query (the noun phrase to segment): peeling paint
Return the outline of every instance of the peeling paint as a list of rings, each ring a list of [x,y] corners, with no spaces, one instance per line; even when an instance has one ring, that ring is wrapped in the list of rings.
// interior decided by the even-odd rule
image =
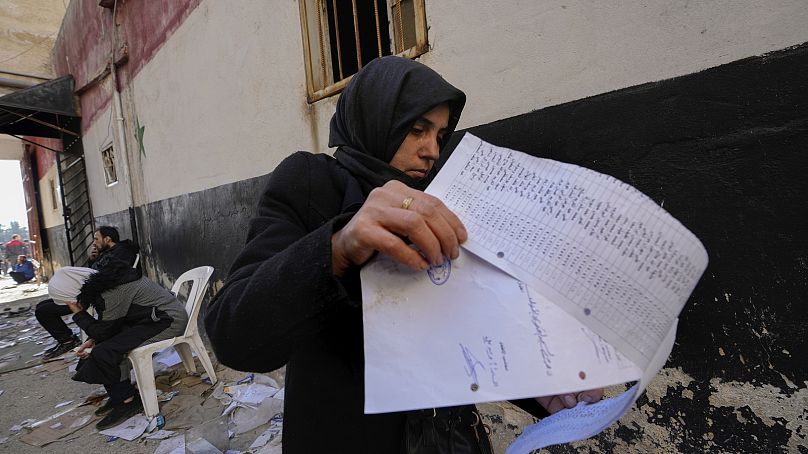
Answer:
[[[785,391],[768,384],[757,386],[749,383],[731,382],[721,382],[717,377],[709,381],[711,386],[716,391],[709,396],[710,407],[729,407],[738,412],[740,408],[747,407],[766,427],[783,426],[791,432],[787,444],[788,452],[798,452],[798,446],[807,448],[804,425],[808,419],[808,381],[804,382],[802,389],[790,382],[789,389]],[[751,423],[738,413],[740,423],[746,424]]]

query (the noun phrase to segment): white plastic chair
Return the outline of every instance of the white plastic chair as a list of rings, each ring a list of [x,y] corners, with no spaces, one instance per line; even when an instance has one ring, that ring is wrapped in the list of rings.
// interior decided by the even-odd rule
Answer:
[[[135,373],[140,395],[146,416],[150,418],[159,415],[159,406],[157,398],[152,358],[153,353],[169,347],[174,347],[178,353],[186,370],[190,372],[196,372],[192,350],[196,353],[213,384],[217,382],[214,368],[197,329],[197,320],[203,298],[208,286],[208,281],[215,268],[208,266],[202,266],[185,272],[178,279],[172,287],[171,292],[176,295],[184,283],[193,281],[185,307],[189,317],[188,324],[183,335],[139,347],[131,351],[128,356],[133,366]]]

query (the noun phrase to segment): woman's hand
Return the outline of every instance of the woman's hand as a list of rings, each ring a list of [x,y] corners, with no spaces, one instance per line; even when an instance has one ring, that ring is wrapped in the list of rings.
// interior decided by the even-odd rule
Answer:
[[[77,313],[83,310],[84,310],[81,304],[75,301],[73,302],[66,302],[66,304],[73,314]]]
[[[469,237],[461,221],[439,199],[420,191],[413,189],[398,181],[393,180],[371,192],[364,204],[348,224],[332,236],[332,262],[334,274],[341,277],[349,267],[363,264],[377,251],[385,253],[395,260],[415,269],[426,270],[430,264],[442,264],[444,255],[455,260],[459,254],[459,245]],[[409,239],[421,252],[414,250],[407,245],[405,238]],[[411,198],[409,206],[405,208],[405,201]]]
[[[603,397],[603,389],[599,388],[580,392],[576,394],[564,394],[560,395],[539,397],[535,398],[537,402],[543,406],[551,415],[563,409],[575,407],[579,402],[594,403],[600,401]]]
[[[95,341],[93,339],[89,339],[81,344],[78,348],[76,352],[77,356],[82,359],[86,359],[89,355],[92,349],[95,345]]]

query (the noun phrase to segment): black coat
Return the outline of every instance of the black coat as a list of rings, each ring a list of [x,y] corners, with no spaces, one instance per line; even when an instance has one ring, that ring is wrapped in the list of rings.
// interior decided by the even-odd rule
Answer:
[[[364,371],[362,316],[358,272],[341,279],[333,277],[331,265],[331,235],[345,224],[365,200],[357,181],[330,156],[299,152],[285,159],[274,171],[260,200],[256,217],[251,220],[246,246],[234,262],[225,285],[205,312],[205,327],[219,362],[238,370],[264,372],[287,366],[286,379],[283,444],[285,453],[337,452],[378,453],[399,452],[404,431],[404,415],[400,413],[369,415],[363,413]]]

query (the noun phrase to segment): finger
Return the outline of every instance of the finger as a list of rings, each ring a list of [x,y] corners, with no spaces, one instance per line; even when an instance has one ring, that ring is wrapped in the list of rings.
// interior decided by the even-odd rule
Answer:
[[[443,255],[441,247],[441,243],[436,234],[423,217],[418,213],[407,210],[388,208],[384,208],[379,210],[381,214],[378,218],[381,226],[385,229],[402,236],[409,238],[418,248],[430,263],[435,265],[443,263]],[[398,249],[399,243],[387,245],[394,246]],[[402,246],[406,247],[402,242]]]
[[[550,414],[554,414],[563,409],[566,408],[560,397],[561,396],[546,396],[535,398]]]
[[[459,254],[459,245],[461,241],[455,228],[453,228],[449,221],[448,214],[455,216],[438,200],[433,198],[413,201],[411,208],[415,205],[414,210],[420,214],[428,226],[440,243],[442,254],[452,259],[456,259]]]
[[[565,394],[561,396],[560,395],[561,401],[562,400],[565,407],[568,408],[574,408],[578,403],[578,401],[576,395],[572,394]]]
[[[600,401],[603,397],[603,388],[597,389],[584,391],[578,394],[577,399],[578,401],[582,401],[588,403],[594,403]]]
[[[348,225],[335,235],[332,244],[334,248],[333,254],[344,256],[351,264],[360,265],[364,263],[377,251],[383,252],[395,260],[415,269],[424,270],[428,268],[429,264],[425,258],[406,244],[404,240],[396,234],[406,237],[412,228],[412,220],[408,221],[396,218],[413,217],[412,213],[402,216],[399,210],[387,207],[367,206],[350,221]],[[433,249],[438,250],[439,246],[437,239],[432,239],[435,245]],[[423,245],[424,240],[418,239]]]
[[[429,194],[412,189],[400,182],[392,180],[379,189],[375,190],[376,198],[384,200],[389,206],[400,207],[404,199],[408,197],[414,197],[408,209],[420,212],[428,217],[437,216],[444,220],[449,226],[460,243],[466,242],[468,234],[462,222],[441,200]],[[371,196],[375,194],[372,191]]]
[[[442,218],[446,220],[450,227],[458,238],[458,242],[462,244],[464,242],[468,239],[468,233],[459,217],[451,210],[442,203],[439,199],[434,198],[440,202],[439,210]]]
[[[392,258],[394,260],[414,269],[423,271],[429,268],[429,264],[420,253],[410,247],[399,237],[381,229],[380,237],[382,236],[377,243],[376,249]]]

